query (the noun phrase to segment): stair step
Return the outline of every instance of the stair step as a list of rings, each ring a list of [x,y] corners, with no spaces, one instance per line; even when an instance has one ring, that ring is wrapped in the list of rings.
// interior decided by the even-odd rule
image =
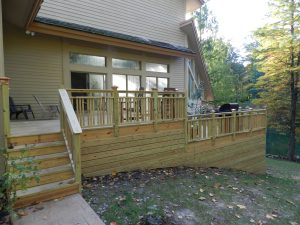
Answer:
[[[27,136],[23,136],[9,137],[8,140],[8,146],[11,148],[15,147],[14,146],[30,144],[35,144],[49,142],[64,141],[62,133],[51,133],[49,134],[31,135]]]
[[[46,155],[57,153],[65,152],[66,150],[65,143],[60,141],[58,142],[43,143],[37,144],[32,144],[25,146],[26,145],[18,146],[14,147],[13,149],[9,149],[8,152],[10,158],[16,158],[24,156],[27,157],[33,157],[37,156]]]
[[[24,175],[30,177],[35,175],[40,176],[44,175],[58,172],[73,169],[71,163],[64,165],[50,168],[44,169],[42,169],[38,171],[35,173],[28,173]]]
[[[25,191],[18,191],[17,194],[17,199],[16,203],[14,207],[15,209],[21,208],[32,205],[37,204],[41,202],[47,201],[60,198],[77,193],[79,193],[80,184],[76,183],[69,183],[74,181],[72,180],[66,180],[66,181],[54,183],[37,187],[31,188]]]
[[[26,187],[29,188],[36,187],[47,184],[64,181],[64,180],[68,180],[74,178],[74,173],[72,169],[73,168],[68,168],[68,169],[60,171],[43,174],[39,176],[38,175],[39,179],[38,181],[33,177],[26,183]],[[17,187],[18,190],[22,189],[20,188],[22,187]]]
[[[34,158],[32,161],[32,166],[36,166],[37,170],[43,170],[56,167],[67,165],[70,165],[70,160],[69,156],[67,152],[63,152],[65,153],[58,153],[45,156],[37,156],[39,157],[38,159]],[[24,158],[26,159],[19,160],[18,164],[21,164],[26,165],[26,164],[28,161],[28,159]],[[8,164],[10,164],[10,161],[8,161]]]
[[[29,161],[39,162],[42,161],[54,158],[58,158],[68,156],[68,152],[67,151],[56,153],[53,154],[43,155],[42,155],[31,157],[26,157],[19,159],[13,161],[18,164],[19,163],[25,163]],[[10,165],[11,160],[9,160],[8,162]]]

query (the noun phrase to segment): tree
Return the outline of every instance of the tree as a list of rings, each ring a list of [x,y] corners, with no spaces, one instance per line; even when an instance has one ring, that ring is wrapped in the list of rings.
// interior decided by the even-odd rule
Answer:
[[[238,53],[229,42],[224,41],[222,38],[217,37],[218,29],[218,23],[216,19],[208,8],[206,3],[201,9],[201,10],[195,13],[195,18],[198,23],[198,28],[203,55],[206,63],[214,94],[215,102],[217,105],[230,102],[241,102],[247,100],[247,95],[245,92],[246,88],[245,83],[245,68]]]
[[[268,106],[272,122],[282,129],[286,129],[290,135],[288,157],[291,160],[295,160],[296,136],[296,117],[299,88],[300,58],[300,0],[271,0],[269,5],[271,13],[272,20],[263,27],[259,29],[255,32],[255,37],[259,44],[258,48],[254,51],[254,55],[258,63],[258,69],[265,74],[258,79],[257,86],[260,92],[258,102]]]

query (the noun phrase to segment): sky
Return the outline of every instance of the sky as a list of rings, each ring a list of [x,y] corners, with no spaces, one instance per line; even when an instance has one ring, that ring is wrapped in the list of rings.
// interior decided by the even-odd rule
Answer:
[[[213,13],[217,20],[219,24],[219,36],[223,36],[226,40],[230,40],[232,45],[240,50],[243,55],[243,45],[247,40],[252,31],[256,30],[256,28],[261,27],[264,23],[266,17],[265,16],[267,12],[267,0],[211,0],[207,3],[209,8]]]

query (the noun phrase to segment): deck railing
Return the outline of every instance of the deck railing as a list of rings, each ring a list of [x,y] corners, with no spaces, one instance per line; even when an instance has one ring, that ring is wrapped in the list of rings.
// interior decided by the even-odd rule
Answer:
[[[78,184],[81,184],[81,143],[80,136],[82,132],[82,130],[79,123],[68,95],[67,91],[65,89],[61,89],[59,90],[60,108],[60,117],[61,128],[65,141],[71,160],[75,175],[75,179]]]
[[[184,93],[180,92],[159,92],[155,89],[152,91],[118,91],[116,86],[111,89],[113,90],[86,90],[72,89],[68,90],[70,98],[78,119],[82,128],[87,128],[109,126],[113,126],[117,127],[121,125],[132,124],[151,123],[155,123],[163,121],[177,120],[181,120],[185,119],[185,106],[186,102]]]
[[[210,139],[213,139],[217,137],[226,136],[232,135],[234,139],[236,134],[241,133],[254,131],[266,128],[267,124],[266,115],[266,110],[250,110],[246,111],[241,111],[230,113],[216,113],[206,114],[195,116],[190,116],[187,122],[187,138],[188,142],[199,141]]]

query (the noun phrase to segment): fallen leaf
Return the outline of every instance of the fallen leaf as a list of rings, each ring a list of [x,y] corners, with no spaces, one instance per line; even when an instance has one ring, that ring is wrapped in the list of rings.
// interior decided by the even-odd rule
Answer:
[[[295,206],[297,205],[293,202],[289,200],[286,200],[286,201],[294,206]]]
[[[204,192],[204,191],[201,187],[199,191],[202,193]]]
[[[275,218],[270,214],[266,214],[266,218],[269,219],[273,220]]]
[[[254,219],[250,219],[251,224],[252,223],[255,223],[255,220]]]
[[[234,187],[231,188],[234,190],[238,190],[238,188]]]
[[[288,222],[292,225],[298,225],[298,223],[293,221]]]
[[[117,172],[116,171],[112,171],[112,175],[114,178],[117,174]]]
[[[211,193],[210,194],[209,192],[209,196],[212,197],[215,195]]]
[[[206,200],[206,198],[204,197],[200,197],[199,200],[202,201]]]
[[[226,206],[230,209],[233,209],[233,206],[232,205],[228,205]]]
[[[212,199],[212,200],[214,203],[218,201],[217,200],[213,198]]]
[[[238,204],[237,203],[237,207],[241,209],[246,209],[246,206]]]
[[[241,218],[240,215],[236,214],[235,213],[235,217],[239,218],[240,219]]]
[[[29,214],[24,211],[25,210],[20,210],[16,213],[20,216],[25,216]]]
[[[214,188],[218,189],[219,187],[220,189],[221,184],[219,183],[215,183],[214,186]]]

